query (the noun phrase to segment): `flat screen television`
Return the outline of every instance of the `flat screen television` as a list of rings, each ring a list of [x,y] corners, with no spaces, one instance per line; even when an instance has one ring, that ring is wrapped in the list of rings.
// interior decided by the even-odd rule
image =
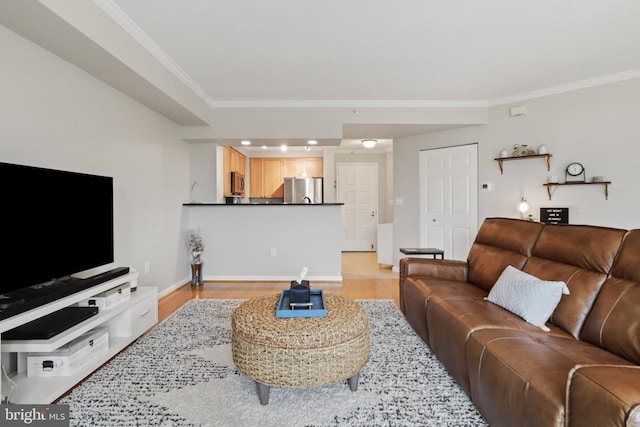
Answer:
[[[44,284],[62,279],[74,274],[114,262],[113,217],[113,179],[108,177],[5,163],[0,163],[0,199],[2,203],[0,218],[4,231],[0,240],[3,251],[0,275],[0,296],[45,288]]]

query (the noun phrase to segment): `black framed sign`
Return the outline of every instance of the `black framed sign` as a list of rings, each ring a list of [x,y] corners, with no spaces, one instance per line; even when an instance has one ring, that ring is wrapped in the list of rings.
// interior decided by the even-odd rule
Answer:
[[[560,208],[556,207],[550,208],[544,208],[540,207],[540,222],[544,223],[555,224],[569,224],[569,208]]]

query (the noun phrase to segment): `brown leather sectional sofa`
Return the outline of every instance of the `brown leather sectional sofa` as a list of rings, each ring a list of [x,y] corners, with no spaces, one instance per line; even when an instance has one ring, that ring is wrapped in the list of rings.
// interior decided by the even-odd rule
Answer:
[[[469,396],[491,426],[640,426],[640,230],[627,230],[581,225],[551,225],[505,218],[489,218],[483,222],[466,262],[458,261],[405,258],[400,261],[400,305],[407,319]],[[564,281],[571,293],[563,296],[547,324],[550,330],[546,332],[504,309],[484,299],[508,264],[543,280]]]

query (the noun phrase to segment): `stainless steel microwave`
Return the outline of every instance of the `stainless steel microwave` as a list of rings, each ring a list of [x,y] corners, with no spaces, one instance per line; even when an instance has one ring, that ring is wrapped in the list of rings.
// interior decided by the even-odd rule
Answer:
[[[241,173],[235,172],[231,172],[231,193],[234,195],[239,195],[244,196],[245,192],[245,177]]]

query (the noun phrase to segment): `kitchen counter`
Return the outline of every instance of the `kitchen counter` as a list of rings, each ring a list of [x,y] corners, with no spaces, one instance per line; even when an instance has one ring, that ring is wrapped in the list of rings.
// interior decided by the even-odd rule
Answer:
[[[207,280],[230,281],[286,281],[295,280],[304,266],[309,268],[307,279],[314,281],[341,281],[342,221],[342,203],[308,204],[263,204],[185,203],[183,207],[184,233],[191,229],[199,229],[205,245],[203,256],[203,278]]]

